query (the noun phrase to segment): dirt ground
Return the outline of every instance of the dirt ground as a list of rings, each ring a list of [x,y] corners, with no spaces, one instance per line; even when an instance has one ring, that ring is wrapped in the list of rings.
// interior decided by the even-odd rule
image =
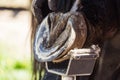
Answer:
[[[16,53],[13,55],[20,57],[18,58],[25,56],[30,56],[30,31],[31,20],[31,16],[30,12],[24,11],[18,11],[14,12],[14,11],[13,11],[4,10],[0,11],[0,43],[4,44],[8,46],[9,46],[8,52],[9,50],[14,53]],[[24,54],[25,53],[27,54]]]

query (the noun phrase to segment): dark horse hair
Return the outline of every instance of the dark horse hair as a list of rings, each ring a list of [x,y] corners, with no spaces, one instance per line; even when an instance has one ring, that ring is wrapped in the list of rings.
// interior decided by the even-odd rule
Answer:
[[[99,32],[98,34],[99,36],[96,35],[96,37],[99,37],[96,39],[96,43],[101,45],[104,41],[111,38],[119,31],[120,25],[120,0],[81,0],[82,7],[79,7],[77,11],[81,11],[80,12],[84,13],[85,16],[89,22],[92,27],[94,27]],[[33,18],[33,22],[31,38],[31,44],[33,44],[34,36],[36,31],[37,25],[41,23],[41,22],[48,14],[49,13],[54,11],[55,12],[62,12],[64,13],[69,11],[71,7],[71,6],[75,0],[53,0],[55,5],[55,3],[58,4],[54,6],[56,6],[54,10],[49,9],[47,0],[36,0],[33,5],[35,17]],[[40,63],[38,62],[34,59],[34,55],[32,55],[33,57],[33,76],[34,80],[37,80],[37,75],[38,75],[40,79],[42,75],[41,76],[41,71],[44,70],[44,63]],[[95,80],[93,79],[95,78],[91,79],[91,80]],[[65,6],[68,5],[67,7]],[[99,79],[94,79],[97,80]],[[119,70],[118,72],[120,72]],[[117,74],[116,72],[115,74]]]

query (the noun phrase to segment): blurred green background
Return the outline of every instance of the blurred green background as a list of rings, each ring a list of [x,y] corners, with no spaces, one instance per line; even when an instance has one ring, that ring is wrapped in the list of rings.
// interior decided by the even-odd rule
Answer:
[[[31,4],[31,0],[0,0],[0,80],[31,80],[32,71],[31,70],[31,60],[30,43],[30,36],[31,18],[32,18],[30,6]]]

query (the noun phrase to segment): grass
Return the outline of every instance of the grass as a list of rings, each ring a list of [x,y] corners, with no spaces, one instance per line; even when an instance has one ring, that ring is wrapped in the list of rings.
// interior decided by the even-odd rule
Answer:
[[[30,12],[26,11],[21,11],[17,13],[15,11],[7,10],[1,10],[0,13],[0,80],[31,80],[31,62],[30,53],[29,46],[30,48],[29,41],[30,41],[28,35],[31,19],[31,17]],[[6,0],[2,0],[3,1],[8,1]],[[0,5],[1,3],[1,1],[0,0]]]
[[[30,58],[20,59],[16,59],[15,56],[17,55],[13,55],[11,54],[15,54],[10,52],[8,54],[8,50],[6,50],[8,47],[8,45],[4,45],[0,44],[0,80],[30,80],[31,78],[31,67]]]

